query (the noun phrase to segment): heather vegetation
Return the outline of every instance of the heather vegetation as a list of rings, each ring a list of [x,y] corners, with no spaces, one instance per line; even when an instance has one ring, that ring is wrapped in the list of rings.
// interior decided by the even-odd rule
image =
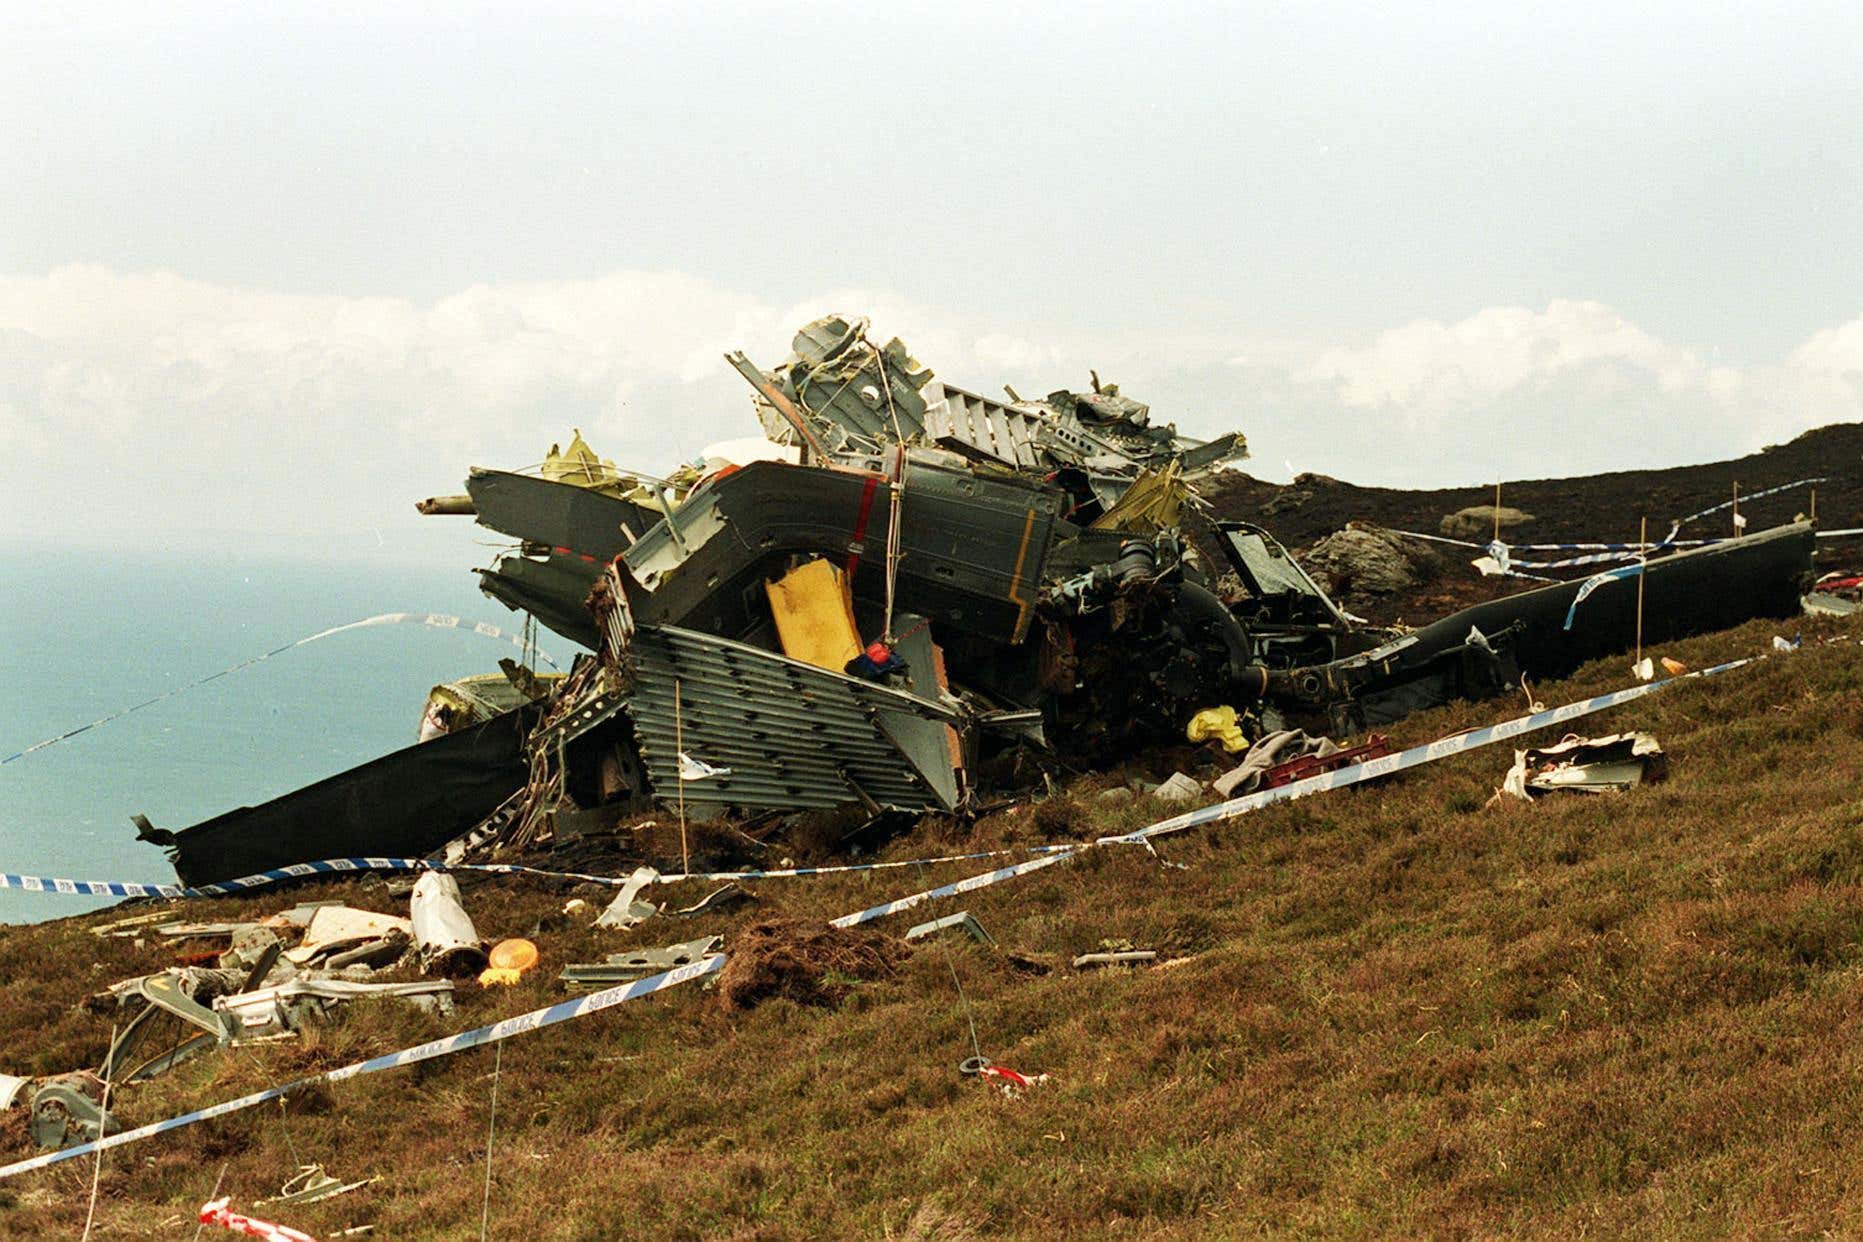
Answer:
[[[826,989],[786,990],[737,1006],[693,985],[506,1043],[500,1069],[489,1210],[491,1237],[713,1237],[1230,1236],[1254,1233],[1843,1233],[1863,1227],[1862,1109],[1863,829],[1852,781],[1863,773],[1863,652],[1852,629],[1757,622],[1661,651],[1694,667],[1768,650],[1773,635],[1805,630],[1806,648],[1582,721],[1584,732],[1653,731],[1669,754],[1669,779],[1623,794],[1487,804],[1512,756],[1495,746],[1364,788],[1324,794],[1142,848],[1111,848],[878,925],[895,937],[921,919],[968,908],[998,941],[993,949],[958,935],[864,955]],[[217,1185],[245,1210],[311,1160],[343,1179],[381,1179],[347,1196],[273,1215],[318,1237],[365,1222],[392,1239],[477,1236],[495,1053],[490,1048],[332,1086],[105,1154],[96,1236],[182,1236]],[[340,1020],[291,1041],[209,1054],[120,1097],[122,1116],[138,1124],[553,1001],[562,964],[719,931],[827,918],[984,867],[973,864],[754,884],[755,906],[610,934],[560,912],[579,891],[514,877],[468,884],[465,901],[486,936],[532,935],[544,964],[512,990],[461,987],[459,1012],[444,1021],[386,1003],[351,1005]],[[39,1074],[99,1063],[110,1022],[76,1008],[83,994],[173,961],[172,943],[98,939],[85,930],[111,913],[6,930],[0,939],[2,1070]],[[930,823],[886,848],[892,858],[1091,835],[1163,817],[1151,800],[1098,797],[1134,771],[1080,779],[1044,805],[1000,811],[969,827]],[[93,1171],[85,1159],[0,1184],[0,1232],[19,1237],[78,1235]],[[402,910],[379,880],[179,907],[187,917],[237,919],[311,897]],[[1418,714],[1392,732],[1405,745],[1519,714],[1520,697]],[[960,987],[984,1054],[1043,1081],[1013,1099],[956,1069],[973,1049]],[[1068,960],[1109,940],[1160,951],[1160,966],[1079,974]],[[1579,699],[1625,683],[1627,658],[1533,690],[1548,703]],[[0,1131],[0,1155],[31,1152],[17,1108]]]

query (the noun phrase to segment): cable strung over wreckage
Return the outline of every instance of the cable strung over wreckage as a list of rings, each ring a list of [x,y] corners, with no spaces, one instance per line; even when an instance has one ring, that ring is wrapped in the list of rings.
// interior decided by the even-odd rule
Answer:
[[[470,623],[457,616],[433,613],[387,613],[330,628],[293,641],[100,718],[29,746],[0,760],[0,765],[12,762],[102,726],[290,651],[333,636],[364,628],[391,624],[414,623],[432,628],[461,630],[496,640],[508,641],[522,650],[528,648],[523,638],[484,623]],[[555,661],[540,651],[536,655],[555,668]]]
[[[1523,569],[1564,569],[1645,559],[1676,549],[1709,546],[1729,542],[1725,539],[1679,539],[1682,530],[1698,520],[1732,509],[1736,510],[1736,528],[1744,531],[1745,520],[1737,514],[1738,505],[1830,481],[1828,475],[1796,480],[1721,502],[1672,521],[1670,531],[1659,541],[1650,543],[1592,542],[1508,544],[1498,537],[1485,544],[1434,534],[1411,531],[1394,531],[1407,537],[1483,551],[1487,559],[1474,562],[1483,572],[1546,581],[1534,575],[1517,572]],[[1513,554],[1520,552],[1578,552],[1582,555],[1547,561],[1521,559]],[[1820,537],[1831,537],[1853,532],[1820,532]]]

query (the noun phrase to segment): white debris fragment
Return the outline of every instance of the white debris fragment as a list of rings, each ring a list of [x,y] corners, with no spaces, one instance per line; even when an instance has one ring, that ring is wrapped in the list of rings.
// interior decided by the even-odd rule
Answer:
[[[1177,804],[1187,804],[1197,800],[1203,795],[1203,787],[1202,783],[1182,772],[1177,772],[1151,792],[1152,797],[1160,801]]]

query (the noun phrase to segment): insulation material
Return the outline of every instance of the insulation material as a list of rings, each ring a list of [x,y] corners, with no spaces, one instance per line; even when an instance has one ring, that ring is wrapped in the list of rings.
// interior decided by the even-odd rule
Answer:
[[[814,559],[795,568],[781,578],[764,584],[783,650],[788,657],[838,673],[859,654],[862,648],[854,618],[850,591],[845,575],[825,559]]]

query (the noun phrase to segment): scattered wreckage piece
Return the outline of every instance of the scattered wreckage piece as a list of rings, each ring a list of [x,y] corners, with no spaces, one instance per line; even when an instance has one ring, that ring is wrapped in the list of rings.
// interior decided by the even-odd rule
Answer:
[[[184,884],[201,885],[319,859],[367,856],[421,857],[470,829],[524,785],[529,771],[523,741],[539,715],[537,707],[524,707],[464,731],[415,744],[257,806],[243,807],[177,832],[142,825],[137,837],[164,847]]]
[[[262,1239],[266,1242],[317,1242],[310,1235],[291,1227],[258,1219],[233,1211],[230,1207],[230,1197],[224,1197],[204,1203],[198,1213],[199,1225],[214,1225],[231,1232]]]
[[[443,975],[454,978],[475,976],[487,967],[487,955],[477,932],[461,901],[458,882],[451,874],[428,870],[417,878],[410,900],[411,932],[423,973]]]
[[[1552,746],[1515,752],[1515,762],[1503,781],[1502,792],[1524,800],[1557,791],[1596,793],[1625,791],[1647,780],[1659,781],[1666,776],[1666,757],[1653,735],[1637,732],[1590,738],[1571,735]]]
[[[1027,1075],[1004,1066],[997,1065],[987,1057],[976,1056],[967,1059],[958,1066],[960,1075],[974,1077],[1001,1090],[1005,1096],[1013,1098],[1020,1092],[1048,1080],[1050,1075],[1044,1073]]]
[[[311,1017],[321,1016],[337,1003],[368,997],[393,997],[403,999],[426,1011],[443,1016],[452,1013],[453,983],[449,980],[425,980],[402,982],[365,982],[345,979],[304,977],[275,985],[214,998],[213,1011],[224,1018],[232,1040],[244,1040],[296,1031]]]
[[[139,1007],[114,1038],[100,1073],[106,1081],[136,1083],[156,1077],[198,1053],[246,1040],[272,1037],[295,1031],[303,1020],[345,1000],[374,995],[396,996],[449,1013],[452,990],[451,982],[380,983],[367,981],[373,967],[394,966],[406,956],[419,931],[430,931],[431,915],[424,910],[417,921],[327,902],[297,906],[257,922],[214,924],[173,924],[159,930],[191,937],[226,938],[229,946],[218,954],[219,966],[186,966],[122,981],[90,999],[93,1008]],[[302,928],[301,942],[287,951],[279,932]]]
[[[1126,951],[1092,952],[1079,955],[1072,959],[1073,969],[1080,970],[1120,966],[1133,966],[1151,964],[1157,960],[1159,954],[1153,950],[1126,950]]]
[[[1177,772],[1151,791],[1151,797],[1156,800],[1168,803],[1186,805],[1196,802],[1202,797],[1204,790],[1203,783],[1183,772]]]
[[[167,910],[160,910],[136,915],[93,926],[88,929],[94,936],[117,938],[136,938],[150,930],[150,925],[160,923],[169,917]]]
[[[1863,609],[1863,575],[1848,570],[1828,573],[1819,577],[1800,602],[1803,612],[1814,615],[1850,616]]]
[[[604,963],[567,965],[558,978],[570,989],[595,989],[633,981],[718,956],[723,936],[713,935],[656,949],[628,951],[610,954]]]
[[[616,896],[595,920],[594,927],[628,930],[640,923],[659,914],[659,907],[640,899],[640,894],[646,887],[659,881],[660,875],[653,867],[641,866],[631,874]]]
[[[693,917],[732,908],[755,901],[755,895],[734,882],[727,882],[692,905],[672,912],[674,917]]]
[[[913,926],[905,934],[904,939],[909,942],[919,940],[953,928],[961,929],[978,943],[988,947],[995,947],[996,942],[975,916],[966,910]]]
[[[383,1180],[378,1176],[347,1183],[329,1175],[320,1162],[300,1166],[297,1172],[282,1185],[279,1194],[255,1201],[255,1206],[278,1204],[295,1206],[313,1203],[345,1194]]]
[[[284,953],[285,958],[297,966],[306,967],[320,963],[335,968],[349,963],[335,961],[359,949],[367,951],[365,957],[356,957],[355,961],[374,960],[378,957],[398,958],[415,935],[414,923],[405,918],[352,908],[341,904],[331,904],[312,909],[299,944]]]
[[[89,1142],[122,1129],[116,1118],[71,1082],[54,1080],[43,1085],[34,1093],[29,1122],[29,1130],[35,1143],[41,1148],[55,1150]]]

